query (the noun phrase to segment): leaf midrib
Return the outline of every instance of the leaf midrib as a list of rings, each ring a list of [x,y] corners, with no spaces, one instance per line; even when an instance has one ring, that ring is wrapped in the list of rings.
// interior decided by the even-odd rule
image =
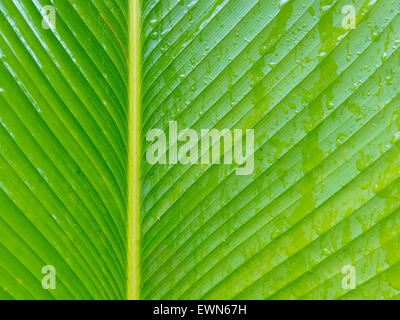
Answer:
[[[129,97],[129,128],[128,151],[129,158],[128,179],[128,207],[128,219],[127,242],[128,249],[127,262],[128,269],[127,280],[127,297],[130,301],[139,299],[139,285],[140,274],[139,269],[140,263],[139,259],[140,237],[140,156],[140,116],[139,112],[140,108],[140,76],[141,78],[140,56],[141,52],[140,39],[141,32],[140,27],[140,7],[139,0],[130,0],[129,3]]]

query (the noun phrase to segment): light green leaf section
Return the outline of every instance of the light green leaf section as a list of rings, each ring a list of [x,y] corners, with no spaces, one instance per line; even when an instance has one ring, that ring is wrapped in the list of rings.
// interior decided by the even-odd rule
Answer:
[[[145,299],[395,299],[400,295],[400,143],[400,21],[398,0],[289,0],[285,1],[173,0],[166,1],[142,0],[142,145],[145,152],[149,146],[145,135],[151,128],[160,128],[167,132],[169,120],[177,120],[179,129],[255,129],[255,170],[250,176],[237,176],[234,165],[148,165],[144,153],[141,168],[142,200],[141,297]],[[348,265],[355,267],[356,288],[352,290],[342,288],[342,268]],[[345,29],[347,11],[341,11],[348,5],[355,6],[356,29]]]
[[[128,105],[128,2],[124,0],[107,1],[57,0],[0,0],[0,238],[0,299],[121,299],[126,297],[127,258],[126,231],[127,227]],[[56,289],[46,291],[42,286],[42,268],[47,265],[54,266],[56,271]],[[55,9],[55,29],[43,28],[43,15],[49,15],[48,5]]]
[[[400,0],[0,0],[0,299],[219,299],[399,299],[400,287]],[[150,165],[145,156],[151,142],[145,136],[154,127],[168,132],[169,121],[176,121],[180,129],[255,129],[254,170],[250,175],[236,175],[237,165],[164,164]],[[53,266],[56,271],[56,289],[46,290],[42,285],[44,266]],[[355,267],[356,288],[344,287],[342,268]],[[346,29],[348,6],[355,7],[356,29]],[[44,28],[43,15],[47,15],[55,8],[55,28]]]

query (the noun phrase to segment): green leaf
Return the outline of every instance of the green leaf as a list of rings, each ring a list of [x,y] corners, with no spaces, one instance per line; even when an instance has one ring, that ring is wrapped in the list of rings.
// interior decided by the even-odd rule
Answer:
[[[225,0],[0,0],[0,209],[0,299],[398,299],[400,295],[400,53],[400,0],[249,0],[245,1]],[[175,164],[168,160],[183,144],[176,145],[168,131],[172,121],[176,121],[179,131],[192,128],[199,135],[203,129],[254,130],[254,168],[249,175],[239,175],[237,161],[225,165],[228,153],[220,158],[220,164]],[[168,141],[167,164],[150,164],[147,156],[152,144],[147,135],[154,128],[163,129]],[[46,288],[49,279],[47,265],[56,271],[56,289]],[[347,288],[348,270],[354,270],[355,288]],[[355,28],[349,28],[352,7],[356,13]],[[55,26],[51,19],[55,8]],[[232,145],[221,145],[231,151]],[[248,146],[243,151],[253,154]],[[45,15],[51,22],[42,22]]]
[[[400,167],[399,46],[400,32],[399,1],[255,1],[143,1],[142,12],[143,27],[142,50],[142,142],[144,151],[149,145],[144,136],[153,127],[167,131],[169,121],[177,120],[179,128],[255,129],[255,170],[250,176],[235,175],[235,165],[150,165],[144,159],[141,166],[142,196],[141,297],[145,299],[305,299],[394,298],[399,292],[399,243]],[[342,268],[347,265],[356,267],[356,290],[342,289]],[[344,29],[342,8],[351,3],[356,9],[356,29]]]
[[[86,1],[72,0],[44,1],[0,0],[0,116],[1,120],[0,133],[0,235],[0,298],[33,299],[113,299],[126,297],[127,249],[126,239],[127,217],[127,192],[128,142],[128,96],[127,92],[128,72],[127,58],[124,54],[128,47],[128,14],[127,1]],[[47,265],[54,266],[56,271],[56,290],[45,290],[42,286],[42,268]],[[43,6],[53,4],[56,11],[55,30],[43,28]]]

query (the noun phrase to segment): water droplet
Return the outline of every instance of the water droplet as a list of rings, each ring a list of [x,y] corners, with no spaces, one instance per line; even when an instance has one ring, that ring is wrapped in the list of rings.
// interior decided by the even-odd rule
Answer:
[[[157,33],[156,31],[151,34],[151,39],[155,39],[153,40],[158,39],[159,36],[158,31]]]
[[[157,25],[158,21],[157,19],[152,19],[150,22],[150,26],[153,27],[155,27]]]

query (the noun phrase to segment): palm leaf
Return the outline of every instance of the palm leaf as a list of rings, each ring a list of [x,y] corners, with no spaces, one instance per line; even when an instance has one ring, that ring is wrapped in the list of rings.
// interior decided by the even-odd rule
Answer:
[[[167,129],[170,119],[176,120],[182,128],[255,129],[255,171],[249,176],[236,176],[234,166],[164,165],[152,166],[142,161],[142,207],[141,297],[147,299],[205,299],[382,298],[391,298],[400,292],[395,271],[399,256],[395,252],[398,244],[399,168],[400,155],[399,151],[399,1],[353,1],[357,14],[357,29],[344,29],[341,24],[343,18],[342,9],[349,1],[176,1],[172,3],[160,1],[143,1],[142,139],[145,150],[148,145],[143,135],[154,127]],[[342,268],[352,264],[357,270],[357,290],[342,289]]]
[[[184,0],[155,1],[0,0],[0,205],[2,209],[0,216],[0,299],[122,299],[127,297],[153,299],[397,299],[400,293],[399,263],[400,201],[400,99],[400,34],[399,1],[289,0],[284,1]],[[237,165],[150,164],[145,157],[151,143],[145,136],[154,127],[168,132],[170,121],[177,121],[179,129],[255,129],[254,170],[250,175],[236,175]],[[56,267],[58,284],[54,291],[42,288],[42,267],[48,265]],[[43,28],[42,7],[52,4],[56,11],[56,28]],[[343,287],[343,267],[351,265],[356,269],[356,289]],[[350,4],[356,11],[356,29],[343,28],[344,8]]]
[[[122,47],[127,48],[128,35],[127,31],[128,11],[126,1],[116,1],[114,5],[107,1],[54,1],[57,15],[55,30],[42,28],[42,8],[53,1],[21,1],[1,0],[0,5],[0,54],[1,92],[0,99],[1,133],[0,170],[1,224],[0,298],[25,299],[70,298],[79,299],[102,298],[122,298],[126,296],[126,268],[127,188],[126,173],[128,162],[127,146],[128,124],[128,99],[127,90],[128,68]],[[57,278],[57,290],[43,290],[42,285],[42,268],[46,265],[55,266]]]

